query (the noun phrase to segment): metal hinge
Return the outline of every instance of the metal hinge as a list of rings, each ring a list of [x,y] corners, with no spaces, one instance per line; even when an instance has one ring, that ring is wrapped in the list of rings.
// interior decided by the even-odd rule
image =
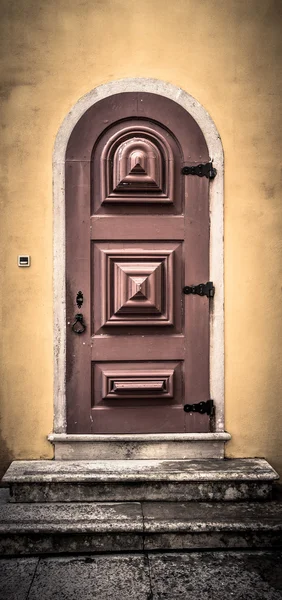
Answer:
[[[213,286],[213,282],[208,282],[205,284],[202,283],[194,286],[184,286],[183,291],[183,293],[187,295],[191,294],[203,296],[207,296],[209,298],[213,298],[215,293],[215,287]]]
[[[212,416],[214,412],[214,406],[213,401],[214,400],[210,399],[206,401],[205,401],[195,404],[188,404],[184,405],[184,411],[190,413],[196,412],[202,414],[206,414],[210,416]]]
[[[204,176],[210,179],[214,179],[217,173],[217,170],[213,167],[213,163],[209,161],[209,163],[200,164],[192,166],[184,166],[182,169],[182,174],[185,175],[196,175],[200,177],[204,177]]]

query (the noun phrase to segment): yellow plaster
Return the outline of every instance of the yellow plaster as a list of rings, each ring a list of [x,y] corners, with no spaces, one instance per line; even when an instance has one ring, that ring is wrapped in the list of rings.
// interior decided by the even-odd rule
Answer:
[[[51,458],[52,450],[45,437],[52,429],[53,401],[52,393],[53,359],[52,329],[52,150],[57,131],[64,117],[78,98],[96,86],[123,77],[155,77],[179,86],[196,98],[210,113],[222,137],[226,162],[225,210],[226,360],[226,428],[233,436],[227,447],[228,456],[265,456],[282,474],[281,423],[282,344],[281,151],[281,3],[276,0],[189,0],[143,0],[139,4],[123,0],[1,0],[1,94],[2,98],[1,185],[1,278],[2,282],[1,369],[1,429],[4,466],[12,458]],[[18,253],[32,254],[32,266],[28,269],[19,269],[16,262]]]

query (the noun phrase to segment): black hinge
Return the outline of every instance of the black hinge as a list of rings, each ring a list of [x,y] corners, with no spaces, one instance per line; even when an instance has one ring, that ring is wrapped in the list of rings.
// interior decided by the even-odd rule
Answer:
[[[196,175],[200,177],[204,177],[204,176],[210,179],[214,179],[217,173],[217,171],[213,166],[212,162],[201,164],[200,164],[192,166],[184,166],[182,169],[182,174],[187,175]]]
[[[196,412],[202,414],[206,414],[210,416],[212,416],[214,412],[214,406],[213,401],[214,400],[210,399],[206,401],[205,401],[195,404],[188,404],[184,405],[184,411],[189,413]]]
[[[215,287],[213,286],[213,282],[208,282],[205,284],[201,284],[203,283],[193,286],[184,286],[183,291],[183,293],[187,295],[191,294],[203,296],[207,296],[209,298],[213,298],[215,293]]]

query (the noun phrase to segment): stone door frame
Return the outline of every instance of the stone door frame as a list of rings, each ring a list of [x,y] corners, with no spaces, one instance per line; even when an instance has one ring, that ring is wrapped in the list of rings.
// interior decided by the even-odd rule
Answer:
[[[205,137],[211,158],[217,171],[217,175],[210,185],[210,280],[214,282],[216,293],[211,305],[210,332],[210,391],[216,407],[215,433],[207,434],[185,434],[186,438],[212,436],[223,439],[224,425],[224,307],[223,254],[223,210],[224,206],[223,189],[224,161],[222,143],[214,122],[202,105],[185,91],[173,85],[156,79],[144,78],[127,78],[108,83],[95,88],[79,99],[66,116],[57,134],[53,155],[53,228],[54,268],[53,272],[54,294],[54,434],[66,434],[66,395],[65,384],[66,362],[66,317],[65,294],[65,154],[68,141],[73,128],[88,108],[97,102],[113,94],[124,92],[145,91],[164,96],[171,99],[187,110],[199,125]],[[231,437],[226,433],[226,439]],[[55,439],[53,434],[49,439]]]

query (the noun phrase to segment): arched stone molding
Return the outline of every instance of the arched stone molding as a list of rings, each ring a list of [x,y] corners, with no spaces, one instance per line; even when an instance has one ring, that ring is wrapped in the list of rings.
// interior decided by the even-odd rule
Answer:
[[[91,90],[78,101],[66,116],[58,132],[55,143],[53,157],[53,198],[54,210],[53,214],[54,238],[54,434],[64,434],[48,436],[53,442],[55,438],[63,438],[66,433],[66,397],[65,392],[66,346],[65,291],[65,156],[68,141],[73,129],[85,111],[97,102],[111,95],[123,92],[145,91],[170,98],[187,110],[199,125],[205,137],[211,158],[217,171],[217,175],[210,185],[210,278],[214,283],[216,291],[212,306],[210,326],[210,391],[216,407],[215,433],[204,434],[202,439],[219,440],[225,441],[230,438],[229,434],[224,434],[224,308],[223,259],[223,150],[220,137],[212,118],[198,101],[180,88],[156,79],[144,78],[127,78],[105,84]],[[187,439],[198,439],[201,434],[185,434]],[[172,434],[175,439],[178,434]]]

